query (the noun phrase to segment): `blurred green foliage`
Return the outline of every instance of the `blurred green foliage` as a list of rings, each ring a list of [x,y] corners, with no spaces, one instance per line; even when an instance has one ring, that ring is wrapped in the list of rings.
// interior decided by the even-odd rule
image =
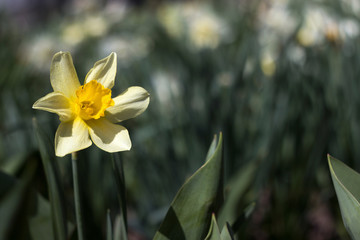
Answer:
[[[360,170],[360,80],[359,9],[350,5],[351,1],[290,1],[247,1],[222,3],[203,2],[165,3],[135,8],[126,8],[120,5],[69,9],[64,17],[55,16],[46,23],[23,31],[7,13],[0,14],[0,173],[0,222],[6,222],[5,236],[15,236],[19,239],[28,239],[28,221],[32,207],[20,203],[8,216],[1,209],[10,209],[9,198],[21,197],[15,201],[25,201],[30,192],[42,197],[39,204],[51,199],[38,146],[31,118],[36,117],[40,127],[52,144],[59,121],[55,115],[30,109],[33,103],[50,91],[49,70],[52,55],[61,50],[71,52],[81,82],[92,63],[114,51],[119,55],[118,72],[113,92],[116,96],[130,86],[139,85],[148,90],[152,97],[148,110],[138,118],[123,123],[129,130],[133,145],[132,151],[119,154],[124,166],[128,215],[129,239],[147,239],[153,236],[160,225],[176,192],[189,176],[201,166],[213,134],[222,131],[224,143],[225,185],[225,200],[239,192],[229,209],[241,213],[248,204],[257,202],[253,213],[245,223],[239,223],[240,237],[247,239],[321,239],[348,239],[341,217],[326,161],[327,152],[345,161],[356,170]],[[113,223],[119,211],[116,186],[110,155],[92,147],[79,153],[79,170],[86,239],[106,239],[107,208]],[[67,219],[75,224],[70,158],[55,158],[64,192]],[[255,173],[243,179],[251,185],[235,186],[231,184],[248,168]],[[22,195],[13,195],[16,190]]]

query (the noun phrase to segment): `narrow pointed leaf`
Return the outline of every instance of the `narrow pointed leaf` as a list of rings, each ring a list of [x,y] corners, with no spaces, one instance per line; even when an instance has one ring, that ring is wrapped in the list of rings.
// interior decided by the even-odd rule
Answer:
[[[232,232],[230,227],[228,223],[226,223],[222,229],[221,232],[221,240],[233,240],[235,239]]]
[[[340,161],[328,155],[328,161],[331,175],[339,203],[344,224],[347,230],[353,239],[358,240],[360,239],[360,194],[360,174],[356,172]]]
[[[217,135],[214,135],[213,141],[212,142],[210,146],[206,157],[206,161],[207,161],[211,158],[215,151],[217,146]]]
[[[121,214],[116,217],[114,229],[114,240],[127,240],[127,232],[126,230],[124,218],[122,214]]]
[[[160,227],[154,238],[156,240],[163,239],[182,240],[182,239],[193,240],[204,239],[208,232],[211,220],[211,215],[213,212],[217,213],[218,208],[222,201],[223,195],[223,174],[222,151],[222,136],[220,132],[219,140],[215,150],[202,167],[193,174],[184,184],[180,189],[174,199]]]
[[[34,119],[33,124],[37,137],[40,152],[44,168],[48,186],[49,192],[49,196],[51,207],[52,217],[54,229],[55,237],[56,240],[67,240],[67,224],[65,206],[63,191],[59,177],[58,168],[55,161],[54,146],[49,143],[53,142],[42,132],[37,123],[36,119]]]
[[[216,221],[215,214],[212,214],[212,219],[209,232],[208,233],[205,239],[206,240],[222,240],[220,234],[219,228]]]

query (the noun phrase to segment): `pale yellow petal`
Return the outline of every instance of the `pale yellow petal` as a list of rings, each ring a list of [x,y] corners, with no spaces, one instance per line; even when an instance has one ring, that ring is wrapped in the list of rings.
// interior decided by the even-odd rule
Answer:
[[[71,120],[75,118],[75,116],[71,109],[71,105],[70,100],[61,93],[57,92],[52,92],[43,97],[38,100],[33,104],[33,108],[50,112],[58,114],[61,121],[67,121]]]
[[[114,85],[115,78],[117,66],[117,58],[116,53],[113,52],[107,57],[95,63],[93,67],[88,73],[85,80],[85,84],[93,80],[97,80],[100,83],[105,87],[111,89]]]
[[[55,137],[55,151],[56,155],[61,157],[67,154],[78,151],[85,148],[89,147],[92,143],[89,137],[89,132],[88,127],[82,119],[77,118],[73,120],[66,122],[62,122],[58,128]]]
[[[149,93],[144,89],[140,87],[134,86],[129,88],[120,95],[114,98],[115,105],[108,108],[105,113],[106,118],[113,122],[119,122],[128,119],[133,118],[144,112],[149,105],[150,97]]]
[[[58,52],[53,56],[50,72],[50,78],[51,84],[55,92],[60,92],[64,94],[68,98],[76,97],[76,91],[80,86],[80,84],[73,63],[70,53],[66,52]]]
[[[127,129],[120,125],[114,124],[103,118],[99,118],[101,119],[87,121],[91,138],[95,145],[97,145],[101,149],[108,152],[114,152],[130,150],[131,148],[131,141]]]

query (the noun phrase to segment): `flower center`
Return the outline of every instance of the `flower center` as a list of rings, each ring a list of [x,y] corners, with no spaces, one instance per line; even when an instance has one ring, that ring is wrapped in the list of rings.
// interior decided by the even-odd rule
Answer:
[[[101,117],[104,117],[104,113],[107,108],[114,105],[114,102],[111,97],[111,89],[106,88],[95,80],[93,80],[78,88],[76,92],[77,99],[75,101],[75,110],[76,114],[82,118],[83,120],[98,119]]]

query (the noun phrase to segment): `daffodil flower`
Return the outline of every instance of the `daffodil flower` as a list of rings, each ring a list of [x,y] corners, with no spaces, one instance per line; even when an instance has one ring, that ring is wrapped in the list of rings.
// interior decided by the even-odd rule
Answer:
[[[84,149],[90,146],[93,142],[101,149],[108,152],[114,152],[130,150],[131,146],[131,141],[127,129],[117,123],[127,119],[135,117],[145,111],[149,103],[149,95],[147,91],[139,86],[131,87],[115,98],[111,98],[111,89],[114,85],[117,62],[116,54],[112,53],[107,57],[95,63],[86,76],[84,85],[80,85],[73,63],[70,53],[64,52],[59,52],[54,55],[51,66],[50,75],[50,81],[54,91],[41,98],[34,103],[33,108],[47,111],[58,114],[61,122],[57,130],[55,137],[55,152],[57,156],[61,156]]]

